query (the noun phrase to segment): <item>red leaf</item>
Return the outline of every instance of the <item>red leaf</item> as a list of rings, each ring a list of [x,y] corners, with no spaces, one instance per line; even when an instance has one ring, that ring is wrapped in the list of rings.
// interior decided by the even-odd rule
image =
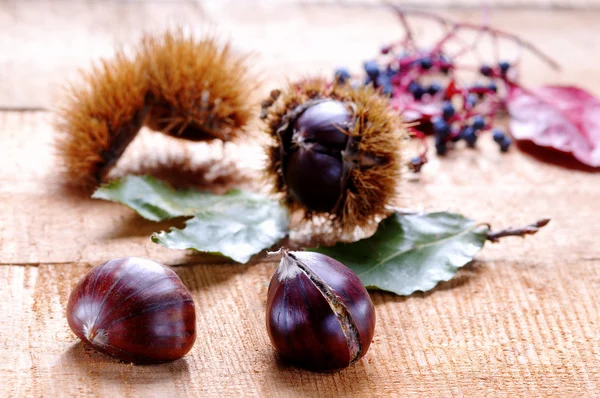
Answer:
[[[509,93],[507,105],[511,118],[510,122],[511,132],[515,139],[532,142],[539,146],[550,148],[570,154],[581,163],[594,167],[600,167],[600,99],[579,88],[570,86],[545,86],[532,90],[527,90],[516,86],[512,86]]]
[[[442,97],[438,95],[434,97],[430,97],[428,96],[421,101],[415,100],[412,94],[406,92],[396,91],[390,101],[391,106],[402,114],[405,122],[410,123],[418,123],[415,128],[427,134],[432,133],[431,126],[431,121],[432,117],[442,115]]]

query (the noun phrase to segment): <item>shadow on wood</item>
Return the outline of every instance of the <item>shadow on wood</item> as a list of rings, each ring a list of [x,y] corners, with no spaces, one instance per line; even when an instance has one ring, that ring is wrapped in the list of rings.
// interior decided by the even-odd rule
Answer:
[[[600,172],[600,168],[595,168],[584,164],[578,161],[568,154],[549,148],[541,147],[531,142],[525,141],[518,141],[517,145],[519,149],[536,159],[542,162],[567,169],[587,172],[591,173]]]
[[[133,213],[114,223],[114,229],[103,237],[107,239],[118,239],[130,237],[150,237],[154,232],[167,231],[171,228],[177,228],[182,229],[185,225],[185,221],[192,217],[179,217],[158,222],[148,220],[134,213]]]
[[[321,391],[335,392],[334,396],[344,396],[351,393],[354,396],[366,396],[375,387],[370,378],[369,367],[366,356],[349,367],[340,371],[331,373],[316,373],[294,367],[281,358],[279,354],[273,353],[273,357],[270,368],[267,371],[271,381],[275,384],[277,391],[280,391],[282,396],[293,396],[305,391],[313,391],[315,383],[323,388]]]
[[[217,264],[213,262],[212,264],[202,264],[181,266],[173,267],[173,269],[182,280],[184,284],[194,295],[196,300],[198,300],[197,293],[204,291],[204,290],[226,282],[230,279],[242,274],[249,270],[253,266],[250,264]],[[202,253],[206,256],[210,256],[209,255]],[[226,261],[227,259],[221,257]]]
[[[404,302],[410,299],[424,299],[438,292],[459,288],[472,282],[474,278],[479,277],[482,273],[486,272],[486,267],[480,261],[473,261],[459,269],[455,277],[449,281],[440,282],[435,288],[426,292],[416,292],[409,296],[399,296],[389,292],[381,292],[377,291],[371,292],[372,299],[375,305],[384,304],[390,302]]]
[[[188,378],[190,372],[186,357],[180,359],[169,363],[156,364],[150,365],[135,365],[130,363],[126,363],[107,355],[97,352],[79,340],[63,353],[61,360],[65,368],[76,368],[76,373],[86,374],[95,379],[101,379],[105,382],[109,383],[122,384],[124,380],[136,383],[155,384],[160,384],[170,379],[183,377]]]
[[[124,164],[120,163],[111,174],[111,178],[117,178],[129,175],[149,175],[157,179],[165,181],[175,188],[180,189],[194,188],[199,190],[222,194],[234,188],[250,184],[252,178],[247,172],[239,168],[236,159],[221,148],[222,154],[221,158],[213,156],[206,159],[198,159],[191,150],[187,150],[180,154],[172,154],[148,153],[145,157],[140,156],[136,161],[130,160]]]

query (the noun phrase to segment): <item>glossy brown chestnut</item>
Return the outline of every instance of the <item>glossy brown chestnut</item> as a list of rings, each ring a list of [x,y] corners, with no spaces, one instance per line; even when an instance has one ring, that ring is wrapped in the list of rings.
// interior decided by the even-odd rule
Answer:
[[[283,162],[285,181],[293,197],[309,209],[320,212],[328,212],[333,210],[338,203],[345,187],[345,172],[342,155],[348,144],[349,129],[354,123],[354,118],[349,106],[338,100],[325,100],[310,106],[300,114],[286,134],[291,136],[283,139],[289,142],[289,147],[284,149],[287,154]]]
[[[323,254],[310,252],[284,252],[283,257],[269,285],[266,315],[267,330],[274,347],[286,361],[309,370],[328,372],[343,369],[365,356],[373,337],[375,324],[375,313],[373,304],[368,293],[355,273],[341,263]]]
[[[111,260],[92,269],[75,287],[70,296],[67,306],[67,320],[72,331],[84,342],[99,351],[116,357],[124,361],[138,363],[148,363],[170,361],[180,358],[190,351],[196,339],[194,302],[192,296],[175,272],[165,266],[150,260],[132,257]]]

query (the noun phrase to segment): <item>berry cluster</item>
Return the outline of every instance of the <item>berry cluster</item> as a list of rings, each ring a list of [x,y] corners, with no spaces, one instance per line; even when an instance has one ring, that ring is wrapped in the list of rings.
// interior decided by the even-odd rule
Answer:
[[[382,94],[390,97],[391,106],[402,113],[407,121],[416,123],[412,128],[413,135],[419,137],[429,133],[435,136],[435,147],[437,155],[445,155],[450,148],[455,148],[459,141],[464,141],[469,148],[474,148],[479,137],[485,131],[492,130],[493,120],[502,103],[498,86],[505,84],[511,65],[507,61],[500,62],[494,67],[483,65],[479,68],[479,73],[488,80],[485,84],[479,83],[468,86],[460,87],[451,72],[456,68],[451,58],[442,54],[435,56],[428,54],[421,56],[404,52],[399,56],[394,56],[393,47],[387,46],[380,51],[387,57],[383,61],[369,60],[364,63],[365,81],[356,84],[373,85]],[[506,152],[512,142],[500,129],[494,129],[493,137],[502,152]],[[341,68],[335,71],[335,79],[338,84],[344,84],[351,81],[351,76],[347,69]],[[410,168],[417,172],[426,161],[426,153],[424,152],[410,161]],[[436,75],[442,78],[434,80],[430,79]]]
[[[435,15],[422,12],[407,12],[392,5],[404,28],[405,36],[402,40],[382,48],[377,59],[369,60],[364,63],[365,78],[353,78],[347,69],[341,68],[335,71],[336,84],[371,85],[381,94],[390,97],[390,106],[401,113],[405,121],[412,124],[411,131],[412,136],[423,140],[426,135],[434,135],[436,154],[443,156],[451,149],[459,147],[459,142],[464,141],[467,147],[474,148],[480,136],[489,130],[502,152],[507,152],[512,142],[506,133],[494,127],[494,122],[498,112],[506,108],[505,100],[509,87],[518,86],[516,79],[519,59],[510,62],[496,58],[493,63],[483,63],[475,66],[463,63],[464,55],[476,52],[482,38],[488,34],[497,49],[497,39],[505,39],[536,54],[554,67],[555,63],[528,43],[513,35],[496,30],[488,26],[465,23],[454,23]],[[445,26],[447,33],[436,43],[426,49],[416,43],[407,16],[415,16],[428,19]],[[409,167],[418,172],[427,160],[427,145],[424,141],[424,149],[420,155],[410,160]],[[458,34],[464,30],[478,32],[473,42],[465,42]],[[465,82],[464,72],[471,72],[475,81]],[[451,51],[450,42],[460,43],[459,50]]]

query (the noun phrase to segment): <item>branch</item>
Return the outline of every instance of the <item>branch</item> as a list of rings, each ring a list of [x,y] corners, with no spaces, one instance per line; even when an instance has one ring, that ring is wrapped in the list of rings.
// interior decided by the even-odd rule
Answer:
[[[489,26],[481,25],[465,22],[456,22],[429,12],[421,10],[408,10],[401,7],[388,1],[384,2],[397,14],[401,21],[405,21],[405,15],[413,15],[432,20],[444,25],[451,25],[456,29],[474,30],[480,32],[487,32],[493,37],[501,37],[512,41],[525,48],[544,61],[554,69],[559,71],[560,67],[559,64],[552,58],[543,52],[531,43],[523,39],[518,36]]]
[[[547,225],[550,221],[550,219],[542,219],[534,223],[521,228],[514,229],[510,228],[496,232],[489,231],[487,234],[487,240],[488,240],[494,243],[498,242],[502,238],[510,236],[515,236],[524,237],[527,235],[531,235],[535,234],[543,227]]]

